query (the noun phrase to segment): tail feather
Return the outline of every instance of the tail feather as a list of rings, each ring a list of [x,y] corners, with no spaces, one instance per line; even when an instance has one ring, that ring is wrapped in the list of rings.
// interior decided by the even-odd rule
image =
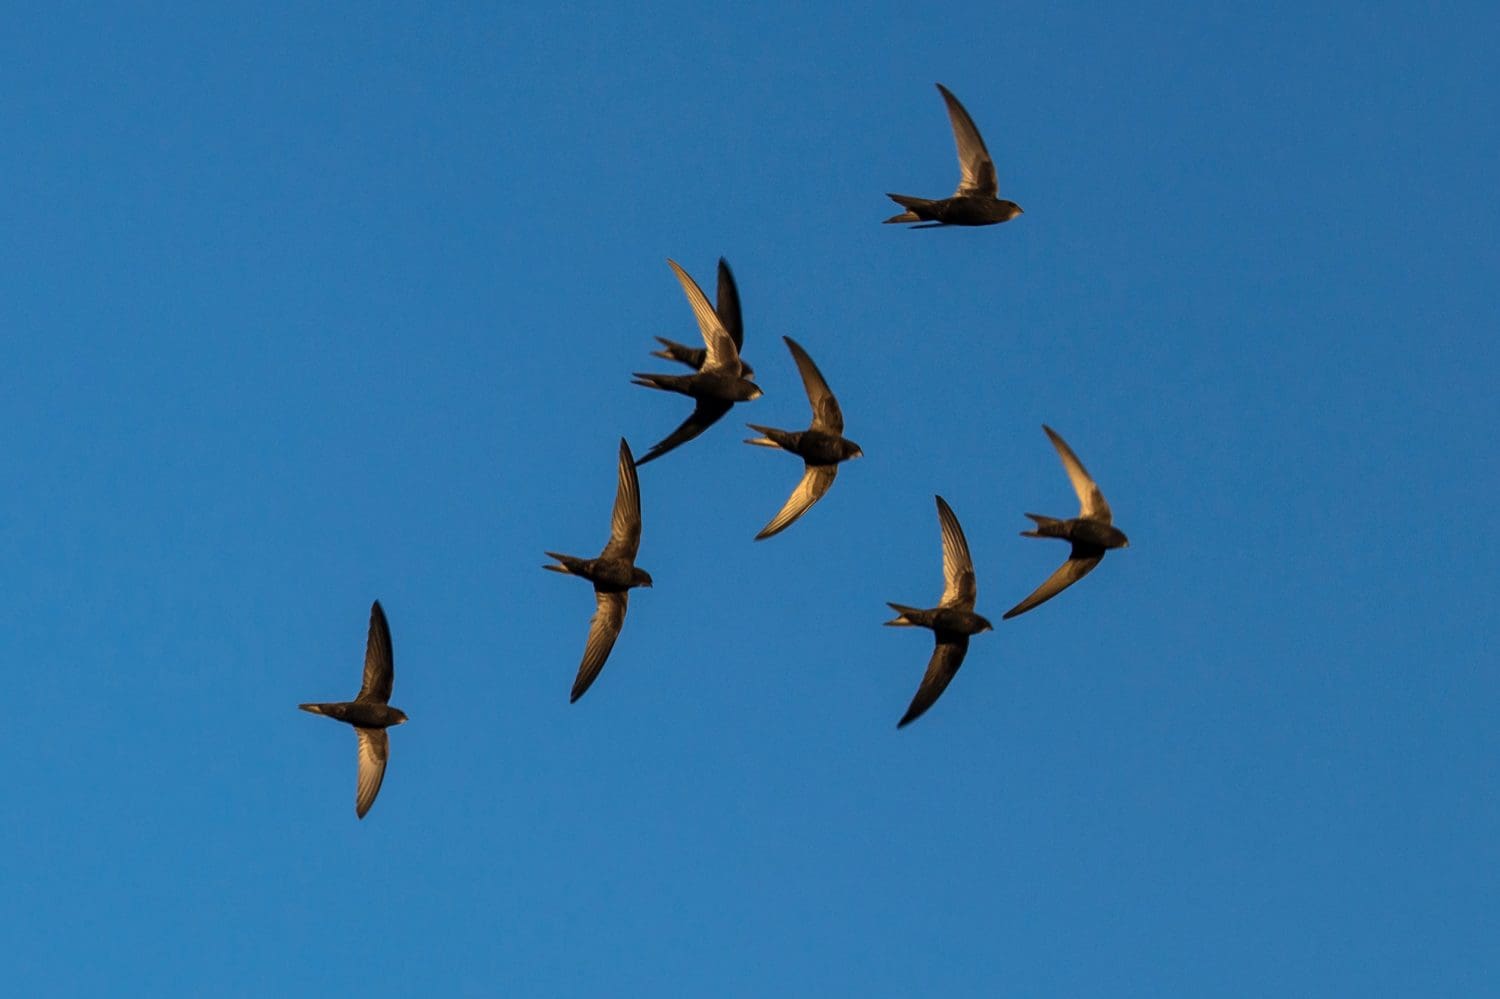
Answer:
[[[299,709],[312,713],[322,715],[326,714],[323,704],[315,703],[304,703],[299,705]]]
[[[916,618],[922,614],[921,609],[898,604],[888,601],[888,606],[898,612],[898,617],[890,621],[885,622],[886,626],[908,627],[921,626]]]
[[[920,221],[927,217],[921,214],[919,210],[924,207],[935,203],[930,199],[887,193],[889,198],[907,210],[884,220],[884,224],[914,222]]]
[[[760,446],[780,449],[784,449],[783,445],[775,440],[773,435],[784,432],[774,428],[747,423],[746,425],[763,435],[758,438],[746,439],[744,443]]]
[[[565,574],[583,575],[582,569],[586,560],[550,551],[543,553],[555,560],[560,564],[543,564],[543,568],[548,570]]]
[[[1033,530],[1020,532],[1021,536],[1040,538],[1063,536],[1061,531],[1056,528],[1064,522],[1060,519],[1029,513],[1024,515],[1036,523],[1037,528]]]

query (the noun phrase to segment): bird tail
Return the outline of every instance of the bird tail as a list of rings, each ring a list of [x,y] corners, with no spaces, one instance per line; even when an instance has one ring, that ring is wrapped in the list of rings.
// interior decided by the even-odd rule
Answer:
[[[633,373],[633,384],[668,391],[684,392],[683,386],[689,376],[641,373]]]
[[[328,705],[317,703],[304,703],[299,705],[300,709],[314,714],[325,715],[328,713],[325,709]]]
[[[652,351],[653,356],[694,366],[694,349],[687,346],[665,338],[658,336],[654,338],[661,344],[663,349]]]
[[[895,619],[885,622],[886,626],[908,627],[915,626],[922,626],[921,618],[924,613],[921,609],[888,602],[888,606],[899,613]]]
[[[889,198],[908,210],[884,220],[885,224],[895,223],[918,222],[929,216],[918,213],[920,209],[934,203],[931,199],[927,199],[895,194],[888,194]]]
[[[1024,515],[1035,522],[1037,526],[1034,530],[1020,532],[1021,536],[1038,538],[1055,537],[1066,537],[1066,533],[1063,528],[1064,520],[1028,513]]]
[[[747,423],[746,425],[763,435],[758,438],[746,439],[744,443],[766,447],[784,449],[785,445],[775,438],[786,433],[773,428]]]
[[[587,560],[552,552],[544,552],[549,557],[556,560],[559,564],[544,564],[542,568],[565,574],[586,575],[584,569]]]

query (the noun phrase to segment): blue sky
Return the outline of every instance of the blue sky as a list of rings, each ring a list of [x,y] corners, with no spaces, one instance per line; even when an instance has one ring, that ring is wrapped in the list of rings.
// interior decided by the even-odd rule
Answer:
[[[1500,981],[1495,631],[1500,226],[1497,17],[1490,5],[1247,5],[1220,13],[1157,5],[880,6],[837,15],[774,2],[753,8],[417,9],[381,4],[14,10],[0,39],[0,434],[8,821],[0,824],[0,928],[17,994],[121,992],[589,995],[1475,995]],[[761,399],[642,472],[644,589],[602,677],[576,706],[567,699],[594,602],[586,584],[541,572],[544,549],[593,555],[607,538],[617,438],[643,451],[686,415],[687,400],[630,386],[658,336],[695,335],[669,256],[709,287],[720,254],[736,269]],[[1063,433],[1098,480],[1132,544],[1063,596],[974,640],[965,668],[932,712],[896,732],[932,647],[926,633],[882,628],[888,600],[931,605],[942,590],[934,493],[964,522],[979,574],[979,611],[996,619],[1061,561],[1063,545],[1019,538],[1026,511],[1070,515],[1077,506],[1041,423]],[[809,412],[781,334],[799,340],[824,370],[867,457],[844,468],[830,496],[781,537],[751,543],[801,473],[796,459],[741,444],[744,420],[801,428]],[[380,598],[393,626],[399,727],[384,790],[366,821],[354,820],[354,736],[295,707],[356,693],[370,600]],[[1023,217],[987,230],[901,232],[883,192],[946,196],[958,173],[936,80],[966,102]]]

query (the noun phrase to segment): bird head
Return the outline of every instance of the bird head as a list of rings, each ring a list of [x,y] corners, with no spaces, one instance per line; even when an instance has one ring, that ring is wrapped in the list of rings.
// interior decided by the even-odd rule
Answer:
[[[981,626],[978,632],[988,631],[993,630],[993,624],[987,619],[982,616],[976,615],[977,620]]]
[[[644,587],[649,588],[653,587],[653,581],[651,575],[647,572],[636,567],[633,571],[632,585],[636,587]]]
[[[394,725],[403,724],[409,720],[405,712],[398,709],[390,709],[397,719],[390,724]]]

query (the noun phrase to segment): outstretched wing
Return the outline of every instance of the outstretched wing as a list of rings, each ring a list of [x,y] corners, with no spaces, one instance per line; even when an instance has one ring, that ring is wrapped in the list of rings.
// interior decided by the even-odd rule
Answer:
[[[701,370],[705,372],[728,371],[736,375],[740,374],[741,370],[737,347],[705,295],[689,275],[674,260],[667,260],[676,275],[693,310],[707,349],[705,360]]]
[[[837,465],[807,465],[802,478],[782,508],[764,528],[756,535],[755,540],[768,538],[786,529],[824,496],[831,486],[837,474]]]
[[[1080,500],[1080,518],[1101,521],[1107,524],[1112,522],[1112,513],[1099,488],[1067,443],[1054,431],[1044,423],[1043,427],[1059,455],[1075,492]]]
[[[943,693],[962,664],[968,648],[969,640],[967,635],[959,635],[947,641],[938,641],[919,687],[905,714],[898,723],[898,728],[904,727],[927,711]]]
[[[387,704],[391,696],[393,684],[393,653],[389,627],[379,600],[372,603],[362,685],[356,702]]]
[[[370,809],[382,785],[389,754],[388,734],[384,729],[372,729],[355,726],[358,739],[358,760],[356,798],[356,816],[362,819]]]
[[[596,591],[596,612],[591,619],[589,635],[577,675],[570,696],[570,702],[576,702],[591,686],[601,671],[623,626],[628,600],[628,591],[605,593]]]
[[[716,313],[723,327],[735,345],[737,352],[743,350],[743,326],[740,300],[735,279],[726,261],[721,257],[718,263]]]
[[[844,422],[838,402],[816,365],[803,348],[789,337],[783,336],[799,370],[813,413],[812,429],[842,434]]]
[[[620,442],[617,492],[613,508],[610,540],[601,554],[601,558],[627,558],[633,560],[639,548],[642,522],[638,479],[635,465],[627,442],[622,438]]]
[[[1002,619],[1007,620],[1023,613],[1043,603],[1084,577],[1097,566],[1102,559],[1102,553],[1081,557],[1071,556],[1033,592],[1005,614]]]
[[[940,606],[972,610],[977,598],[977,581],[967,542],[959,522],[951,509],[941,496],[936,496],[942,542],[945,587]]]
[[[956,143],[957,153],[962,175],[954,196],[998,197],[998,185],[995,167],[977,127],[961,103],[945,86],[938,82],[937,87],[945,100]]]
[[[731,402],[713,399],[703,398],[698,400],[692,414],[667,437],[654,446],[636,463],[637,467],[662,456],[684,443],[697,437],[722,417],[732,406]]]

